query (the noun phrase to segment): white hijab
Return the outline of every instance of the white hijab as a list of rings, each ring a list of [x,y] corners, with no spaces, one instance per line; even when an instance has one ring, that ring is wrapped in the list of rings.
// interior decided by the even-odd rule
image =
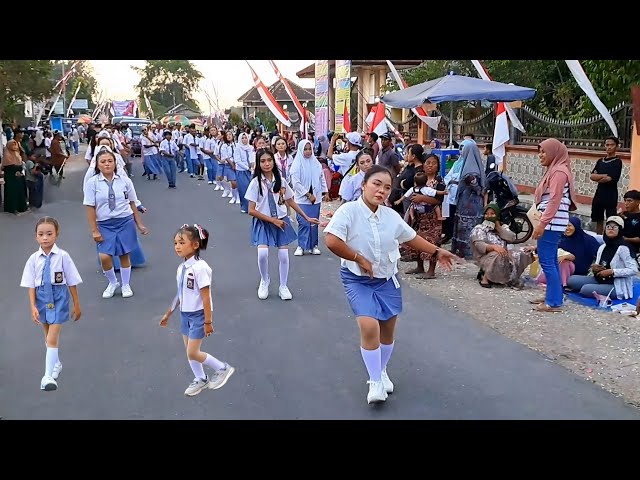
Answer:
[[[303,152],[306,145],[312,143],[306,139],[300,141],[298,145],[296,155],[290,170],[291,177],[301,183],[307,190],[312,186],[314,194],[317,198],[321,197],[322,191],[320,178],[323,174],[322,170],[322,166],[313,153],[309,158],[305,157]]]
[[[117,173],[123,176],[128,177],[125,166],[125,162],[120,154],[115,152],[108,146],[104,145],[100,145],[95,147],[95,152],[89,166],[84,179],[83,185],[86,184],[89,179],[96,175],[95,170],[97,163],[96,159],[98,155],[101,151],[108,151],[114,154],[116,159]]]

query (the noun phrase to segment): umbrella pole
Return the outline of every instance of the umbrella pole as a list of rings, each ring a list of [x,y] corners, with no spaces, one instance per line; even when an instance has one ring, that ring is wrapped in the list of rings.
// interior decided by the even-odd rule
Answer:
[[[453,102],[450,102],[450,141],[449,148],[453,148]]]

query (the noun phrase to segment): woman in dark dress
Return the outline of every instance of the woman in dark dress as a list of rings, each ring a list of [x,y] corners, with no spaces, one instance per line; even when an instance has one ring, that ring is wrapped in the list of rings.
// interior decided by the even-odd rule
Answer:
[[[4,211],[10,213],[19,214],[27,211],[27,191],[26,182],[23,170],[23,162],[21,146],[14,138],[8,142],[4,150],[1,166],[4,174],[5,183],[4,192]]]

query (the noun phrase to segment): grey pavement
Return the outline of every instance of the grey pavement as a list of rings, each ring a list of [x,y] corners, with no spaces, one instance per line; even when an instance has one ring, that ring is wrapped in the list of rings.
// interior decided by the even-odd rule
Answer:
[[[396,348],[388,370],[397,390],[384,405],[370,406],[366,404],[366,372],[360,355],[357,328],[339,280],[339,261],[321,244],[322,256],[291,257],[289,283],[294,299],[284,303],[277,295],[277,256],[271,252],[271,296],[263,302],[257,298],[258,275],[255,249],[249,245],[250,219],[206,184],[179,173],[177,191],[168,190],[166,180],[148,181],[141,177],[140,159],[135,160],[134,180],[139,196],[149,211],[142,217],[151,233],[142,239],[148,265],[132,271],[133,298],[100,298],[106,283],[100,271],[81,200],[82,159],[73,161],[60,188],[48,185],[42,210],[19,217],[0,213],[0,272],[0,415],[5,419],[639,419],[640,412],[595,385],[580,378],[529,349],[405,286],[403,292],[405,309],[398,322]],[[203,342],[203,350],[236,367],[236,373],[223,388],[190,398],[182,394],[192,378],[179,331],[179,316],[174,313],[166,330],[157,325],[173,297],[178,259],[173,250],[173,234],[181,224],[199,222],[212,232],[212,241],[203,255],[214,271],[214,334]],[[33,233],[36,219],[43,214],[56,216],[62,225],[58,245],[70,252],[85,282],[78,288],[84,317],[77,323],[67,322],[61,334],[60,356],[64,366],[56,392],[40,391],[45,352],[42,329],[31,322],[27,291],[18,287],[25,261],[37,248]]]

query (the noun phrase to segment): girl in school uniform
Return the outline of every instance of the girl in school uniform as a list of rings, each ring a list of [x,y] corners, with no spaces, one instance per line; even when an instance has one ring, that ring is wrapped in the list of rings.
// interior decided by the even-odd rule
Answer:
[[[222,175],[227,181],[226,187],[230,188],[226,196],[231,198],[229,202],[231,204],[240,203],[237,187],[236,166],[234,161],[235,145],[233,132],[230,130],[225,132],[224,136],[219,149],[219,157],[223,165]],[[225,197],[224,193],[221,197]]]
[[[313,153],[313,144],[308,140],[301,140],[298,145],[297,153],[290,170],[290,182],[295,194],[295,201],[309,218],[319,218],[322,200],[329,201],[328,190],[321,165]],[[318,247],[318,226],[309,224],[302,215],[297,215],[298,227],[298,246],[294,254],[296,256],[302,256],[305,251],[319,256],[321,252]]]
[[[246,133],[242,132],[238,138],[237,148],[235,149],[234,158],[236,166],[236,175],[238,190],[238,194],[240,201],[240,209],[242,213],[248,213],[248,200],[246,200],[245,196],[248,186],[251,181],[251,167],[255,158],[255,153],[254,149],[249,143],[249,137]]]
[[[437,247],[416,234],[397,212],[384,205],[391,191],[393,179],[389,170],[379,165],[374,165],[365,174],[362,186],[362,195],[357,201],[345,203],[337,210],[324,231],[326,235],[325,242],[328,248],[341,259],[341,277],[346,295],[357,321],[360,331],[361,352],[369,377],[368,403],[384,402],[394,388],[387,372],[387,366],[394,347],[394,333],[397,317],[402,310],[401,286],[396,276],[398,272],[397,263],[400,258],[399,245],[405,243],[416,250],[433,255],[448,270],[456,257],[451,253]]]
[[[357,173],[353,174],[348,173],[342,180],[339,190],[339,195],[344,203],[357,200],[362,194],[362,185],[365,173],[373,166],[373,149],[369,148],[363,148],[356,156]]]
[[[200,350],[202,341],[205,336],[210,336],[213,331],[211,287],[212,281],[212,270],[205,260],[200,259],[200,251],[206,249],[209,237],[208,231],[197,224],[191,226],[184,224],[174,237],[174,247],[177,255],[184,260],[177,270],[177,294],[172,305],[160,321],[161,327],[166,327],[169,319],[177,304],[180,304],[181,331],[186,349],[188,360],[195,377],[184,393],[188,396],[195,396],[205,388],[216,389],[221,388],[235,371],[234,367]],[[215,373],[212,378],[205,374],[203,369],[205,365],[213,369]]]
[[[282,180],[279,170],[275,165],[275,160],[272,152],[265,148],[257,150],[255,172],[244,197],[249,201],[249,213],[252,217],[252,244],[258,248],[258,265],[261,278],[258,290],[258,298],[264,299],[268,298],[270,279],[268,269],[268,247],[278,247],[280,284],[279,295],[282,300],[289,300],[293,298],[287,286],[289,266],[288,244],[298,238],[287,215],[286,205],[288,205],[310,224],[320,224],[318,219],[309,217],[294,200],[294,193],[290,186]]]
[[[101,151],[109,151],[113,153],[116,158],[116,166],[120,175],[129,177],[124,160],[121,155],[113,151],[113,143],[106,131],[107,136],[101,136],[95,149],[95,154],[91,160],[89,167],[84,178],[83,185],[86,185],[88,181],[96,175],[97,154]],[[139,241],[137,241],[137,247],[130,253],[131,266],[136,267],[143,266],[147,261]],[[140,200],[136,199],[136,207],[140,213],[145,213],[146,209],[142,204]],[[113,266],[115,270],[120,270],[121,267],[118,256],[113,259]],[[98,264],[101,264],[99,253],[99,246],[96,247],[98,258]],[[101,131],[99,135],[103,133]]]
[[[134,295],[130,286],[131,266],[130,254],[137,246],[136,224],[141,234],[146,235],[148,231],[141,221],[140,213],[136,207],[137,195],[132,181],[125,175],[120,175],[116,166],[116,159],[114,153],[107,151],[100,151],[96,158],[96,175],[84,185],[84,198],[83,203],[86,207],[87,215],[93,238],[97,242],[102,269],[109,282],[109,284],[102,294],[102,298],[112,298],[120,284],[117,280],[113,264],[113,256],[119,257],[121,266],[120,270],[122,279],[122,295],[125,299]]]
[[[57,380],[63,367],[59,357],[58,344],[62,324],[70,319],[70,306],[69,297],[73,297],[73,308],[71,315],[76,322],[82,316],[77,289],[82,280],[73,261],[67,252],[59,248],[55,243],[60,230],[57,220],[51,217],[42,217],[36,224],[36,239],[40,247],[26,262],[21,281],[21,287],[29,288],[32,320],[35,324],[41,324],[44,331],[46,347],[45,372],[40,385],[41,390],[50,391],[57,389]]]

